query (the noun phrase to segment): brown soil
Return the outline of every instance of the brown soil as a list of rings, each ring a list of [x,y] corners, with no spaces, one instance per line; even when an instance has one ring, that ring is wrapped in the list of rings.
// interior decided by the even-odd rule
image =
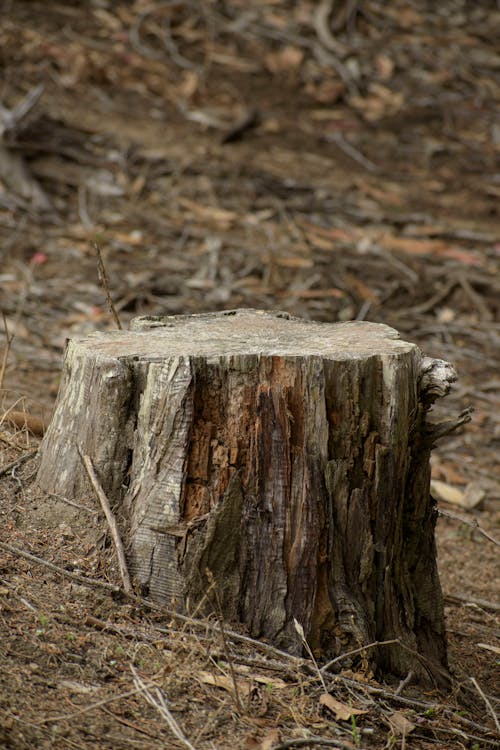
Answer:
[[[318,746],[381,748],[488,748],[498,740],[495,671],[499,653],[497,561],[500,485],[497,454],[500,440],[498,179],[499,13],[496,2],[322,2],[275,0],[212,2],[4,2],[0,29],[3,107],[11,111],[22,101],[34,105],[12,122],[0,111],[3,133],[0,143],[0,304],[5,317],[6,364],[1,391],[0,475],[0,746],[7,748],[181,748],[264,748]],[[449,694],[415,685],[381,684],[371,675],[363,654],[340,663],[341,671],[327,676],[327,690],[346,706],[367,711],[352,718],[338,718],[318,700],[324,690],[309,659],[297,660],[228,632],[223,640],[216,620],[186,622],[110,591],[120,580],[108,535],[94,497],[77,498],[78,508],[64,500],[40,495],[33,483],[37,458],[25,458],[40,442],[18,418],[14,425],[7,410],[48,421],[56,394],[66,337],[115,327],[98,280],[93,240],[101,247],[116,308],[124,326],[135,314],[182,313],[241,307],[281,308],[303,317],[326,321],[362,318],[391,324],[430,355],[452,361],[460,372],[457,387],[435,411],[437,418],[474,407],[473,422],[434,451],[433,474],[445,487],[483,498],[471,509],[441,501],[437,535],[453,683]],[[58,571],[21,556],[21,551],[56,565]],[[168,716],[180,725],[184,739],[175,738]],[[331,8],[326,23],[314,9]],[[17,180],[10,159],[25,169]],[[34,88],[40,83],[44,90],[36,103]]]

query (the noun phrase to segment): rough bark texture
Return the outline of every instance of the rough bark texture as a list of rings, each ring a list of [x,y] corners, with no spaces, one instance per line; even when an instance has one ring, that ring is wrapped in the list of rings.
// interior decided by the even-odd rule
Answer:
[[[405,674],[412,668],[419,676],[446,669],[446,641],[434,539],[435,509],[429,493],[429,456],[432,439],[425,415],[433,399],[446,393],[455,374],[447,363],[423,358],[417,346],[400,340],[394,329],[371,323],[318,324],[290,318],[287,314],[231,310],[221,314],[135,319],[131,330],[92,335],[69,342],[56,412],[41,449],[39,481],[44,489],[75,498],[88,490],[88,480],[77,449],[90,456],[110,503],[126,512],[129,561],[136,582],[155,599],[193,610],[201,600],[213,607],[214,589],[226,620],[243,622],[253,636],[264,638],[295,653],[302,649],[294,618],[302,625],[311,646],[327,658],[374,641],[399,638],[404,647],[388,646],[369,653],[383,673]]]

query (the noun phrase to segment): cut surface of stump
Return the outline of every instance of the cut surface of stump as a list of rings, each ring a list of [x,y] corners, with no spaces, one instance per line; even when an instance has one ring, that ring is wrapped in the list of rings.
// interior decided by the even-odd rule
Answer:
[[[131,572],[138,586],[156,600],[188,610],[220,608],[226,621],[244,623],[248,632],[297,654],[303,646],[293,620],[299,622],[311,647],[327,659],[375,641],[399,639],[400,644],[371,649],[368,655],[383,673],[407,674],[410,669],[421,676],[446,670],[446,642],[434,537],[436,513],[429,491],[429,457],[433,433],[425,418],[433,399],[446,394],[455,375],[448,363],[424,358],[416,345],[400,340],[397,332],[387,326],[365,322],[331,324],[302,321],[282,313],[242,310],[200,315],[134,319],[129,331],[96,333],[68,342],[56,411],[42,445],[38,481],[45,490],[75,499],[89,493],[89,482],[80,454],[89,456],[112,507],[128,520],[124,534]]]

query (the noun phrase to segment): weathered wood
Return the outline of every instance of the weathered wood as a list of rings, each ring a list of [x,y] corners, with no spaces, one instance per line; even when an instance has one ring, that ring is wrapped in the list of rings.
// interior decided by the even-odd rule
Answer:
[[[369,654],[383,672],[426,674],[446,669],[446,640],[434,541],[435,509],[429,494],[429,454],[433,437],[425,416],[434,399],[447,393],[455,373],[447,363],[423,358],[419,349],[386,326],[363,322],[324,325],[291,318],[286,314],[243,310],[204,315],[135,319],[130,330],[91,335],[68,343],[61,387],[54,417],[42,444],[39,482],[45,490],[79,498],[89,487],[78,450],[90,457],[108,499],[126,513],[129,563],[137,584],[154,598],[193,610],[201,602],[213,607],[213,584],[226,620],[243,622],[251,633],[297,653],[302,647],[292,620],[300,622],[311,645],[327,658],[372,641],[399,638],[404,647],[386,646]]]

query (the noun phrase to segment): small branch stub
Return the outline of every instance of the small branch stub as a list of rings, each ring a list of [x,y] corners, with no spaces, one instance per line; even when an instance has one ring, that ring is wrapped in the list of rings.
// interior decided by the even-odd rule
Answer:
[[[281,648],[300,654],[304,643],[328,661],[349,650],[355,656],[362,645],[380,643],[368,653],[381,672],[445,675],[446,647],[441,591],[436,569],[434,531],[436,513],[429,492],[429,444],[426,415],[433,400],[447,392],[453,370],[445,363],[436,366],[389,327],[365,322],[322,324],[293,319],[285,313],[239,310],[213,314],[134,319],[131,330],[92,335],[69,342],[55,415],[42,444],[39,482],[44,489],[78,499],[90,485],[78,451],[88,456],[112,508],[128,519],[123,535],[128,565],[136,583],[157,600],[193,611],[203,601],[230,621],[243,623],[253,637],[264,637]],[[303,637],[295,630],[295,620],[303,627]]]

